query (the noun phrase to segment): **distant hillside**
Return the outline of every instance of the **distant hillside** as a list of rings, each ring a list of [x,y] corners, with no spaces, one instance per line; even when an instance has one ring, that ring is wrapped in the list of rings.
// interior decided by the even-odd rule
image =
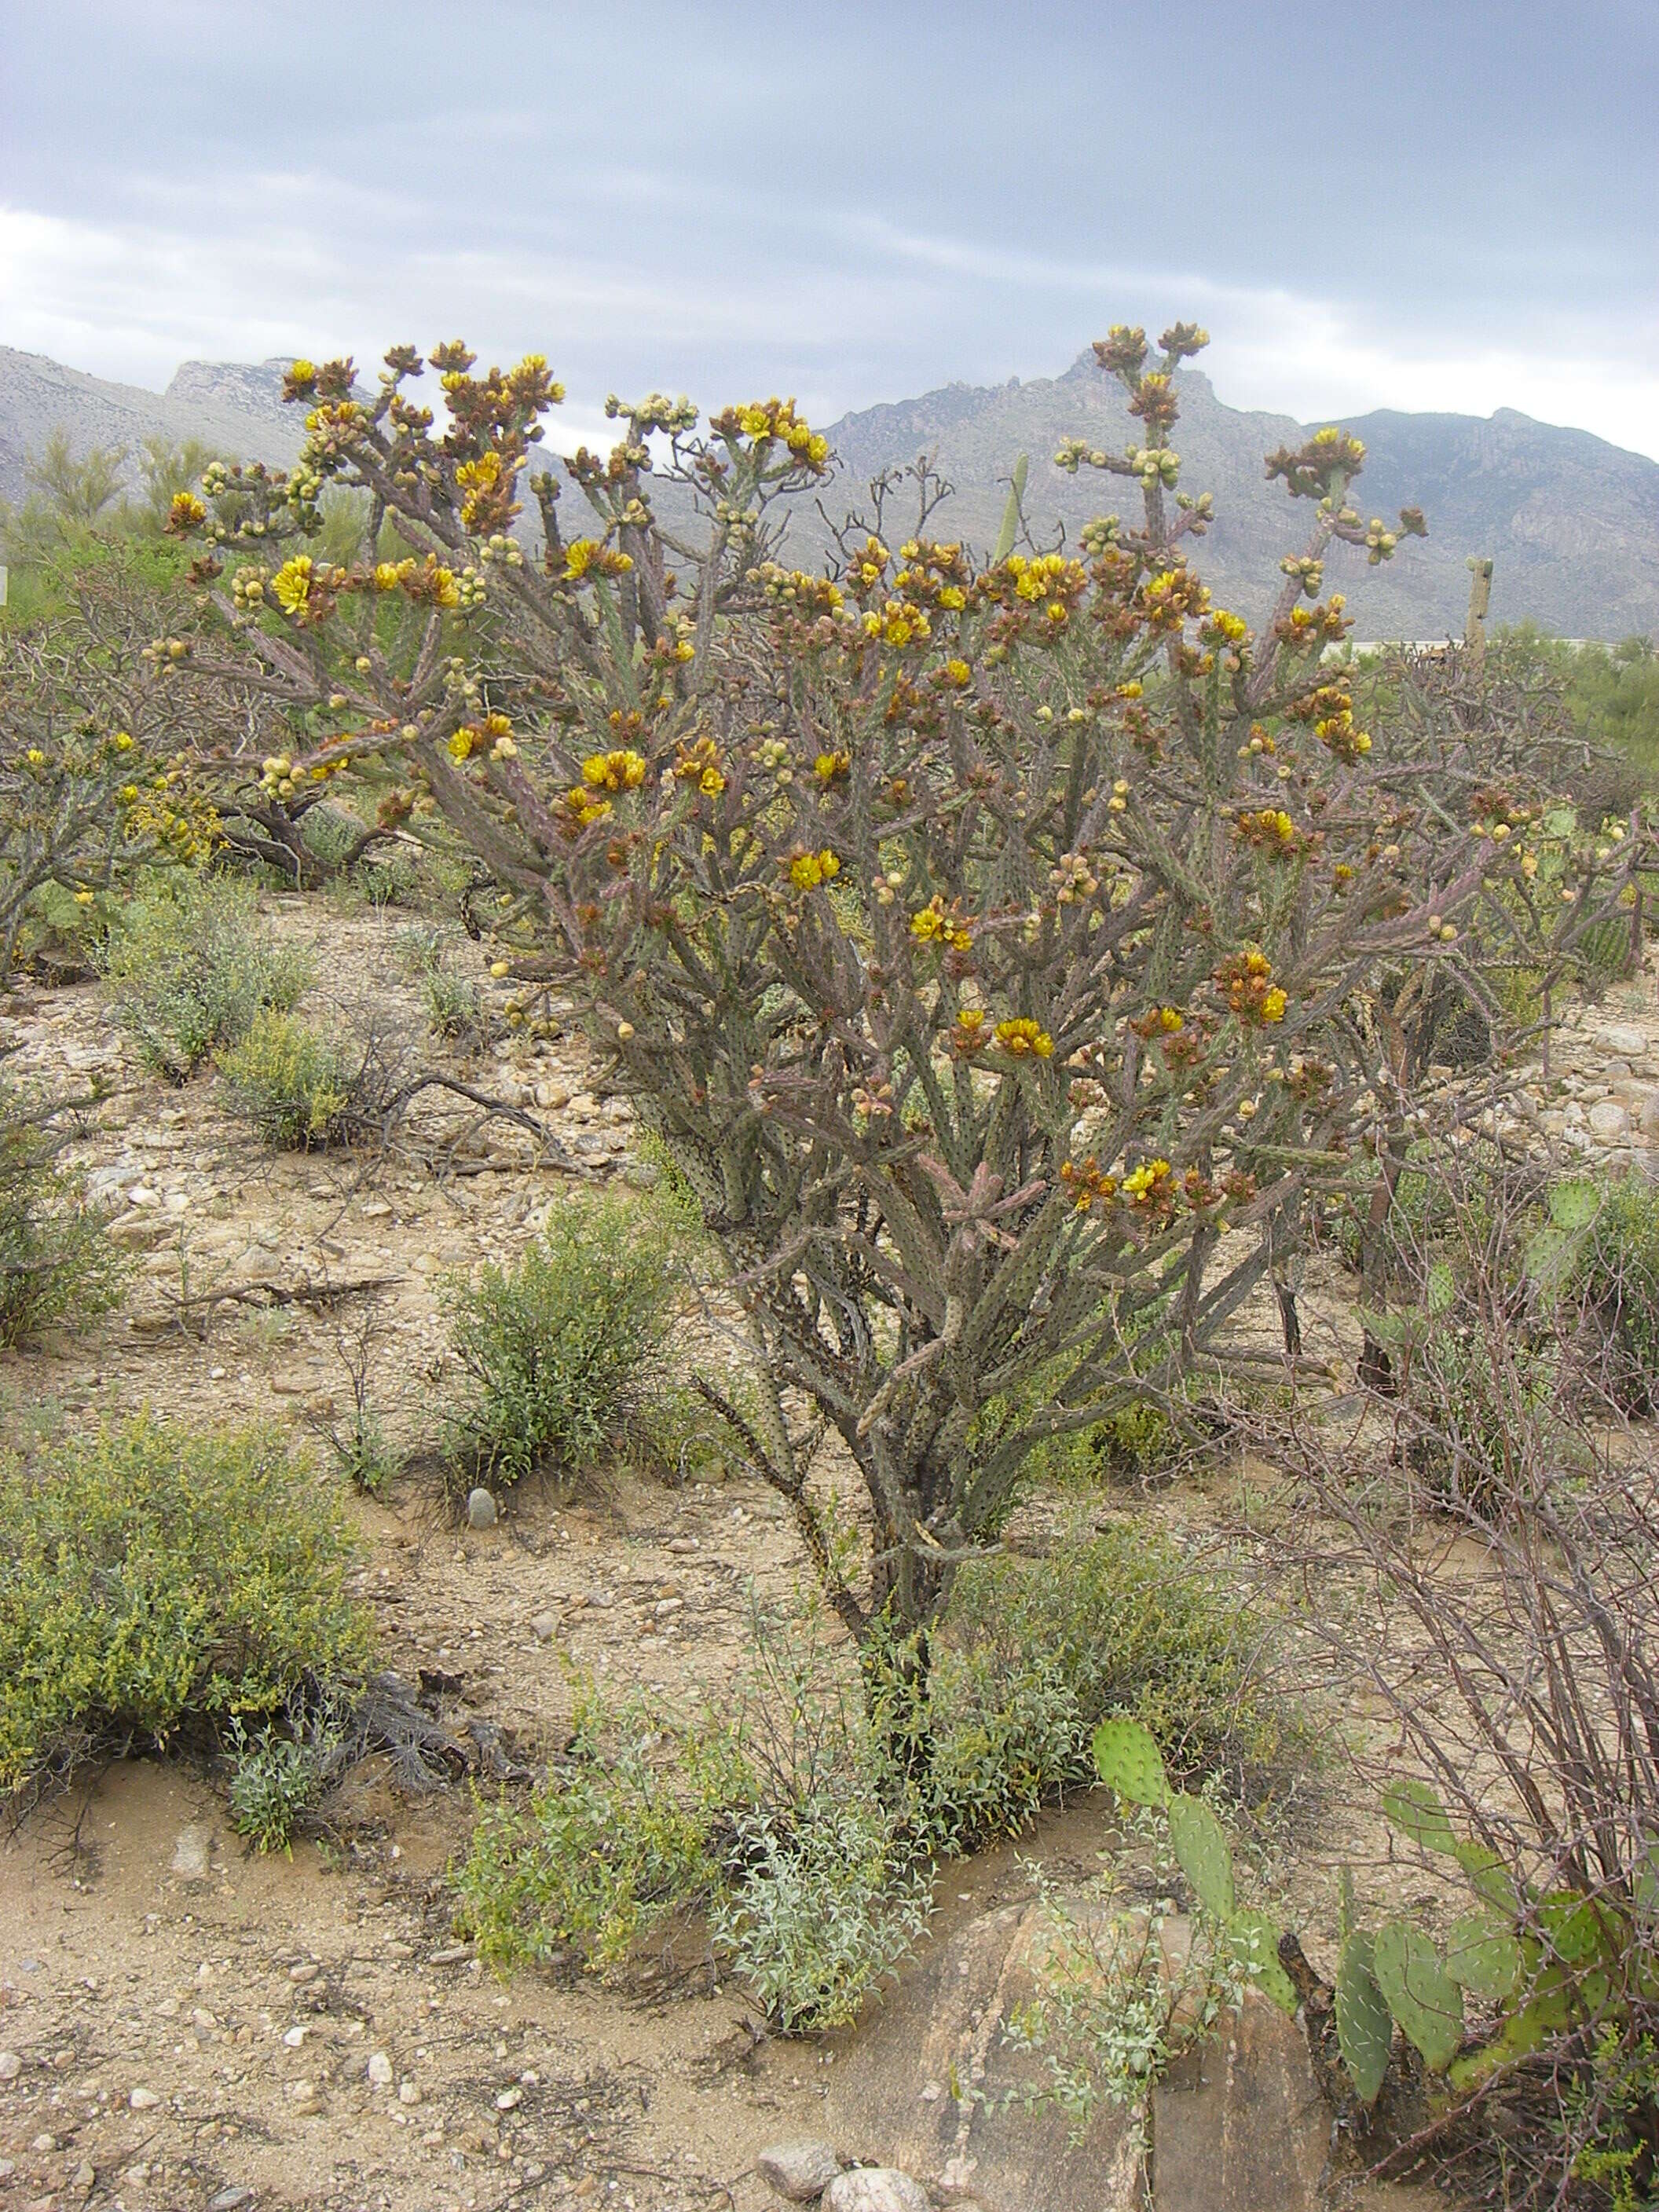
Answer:
[[[1635,633],[1659,636],[1659,465],[1580,431],[1555,428],[1502,409],[1490,419],[1383,411],[1347,421],[1370,453],[1354,500],[1367,515],[1420,504],[1431,534],[1376,571],[1349,549],[1336,548],[1328,565],[1333,585],[1347,592],[1361,637],[1432,637],[1462,629],[1471,553],[1496,561],[1491,618],[1498,623],[1529,618],[1558,635],[1614,640]],[[984,388],[959,385],[848,415],[829,429],[842,471],[825,503],[834,513],[880,470],[930,453],[957,489],[932,526],[986,549],[995,540],[1010,466],[1022,452],[1031,457],[1027,507],[1039,535],[1063,520],[1070,543],[1093,514],[1133,511],[1133,486],[1090,471],[1071,478],[1052,466],[1052,455],[1066,435],[1119,450],[1137,433],[1120,391],[1085,354],[1060,377]],[[94,443],[136,446],[146,436],[199,437],[229,456],[288,462],[299,449],[302,417],[280,403],[284,360],[254,365],[185,363],[163,394],[104,381],[38,356],[0,347],[0,497],[22,497],[25,461],[61,423],[78,452]],[[1219,402],[1206,375],[1182,373],[1182,416],[1174,434],[1186,490],[1213,492],[1218,520],[1195,552],[1218,596],[1259,618],[1273,588],[1280,555],[1301,545],[1309,512],[1263,480],[1263,454],[1308,434],[1291,417],[1236,410]],[[802,502],[791,526],[791,557],[815,566],[828,540],[812,502]]]
[[[296,455],[303,434],[302,417],[283,406],[280,395],[286,360],[249,365],[188,362],[180,368],[164,394],[99,379],[41,356],[0,346],[0,497],[15,503],[26,496],[26,461],[39,453],[54,429],[64,427],[77,455],[92,446],[125,447],[135,453],[143,439],[158,434],[175,444],[194,435],[229,457],[286,462]]]
[[[1659,635],[1659,463],[1622,451],[1583,431],[1558,428],[1504,409],[1490,419],[1385,411],[1345,421],[1369,449],[1353,501],[1367,516],[1420,504],[1431,533],[1373,571],[1357,551],[1337,547],[1328,565],[1332,584],[1347,592],[1360,635],[1431,637],[1462,630],[1468,592],[1468,556],[1496,560],[1491,617],[1500,623],[1529,617],[1556,634],[1614,640],[1635,633]],[[1073,544],[1083,522],[1103,512],[1136,513],[1137,489],[1127,481],[1084,470],[1073,479],[1051,464],[1063,437],[1078,434],[1108,450],[1140,441],[1121,392],[1086,353],[1062,377],[983,388],[960,385],[846,416],[827,431],[851,485],[929,451],[957,491],[930,526],[984,548],[994,542],[1012,460],[1030,453],[1027,508],[1037,535],[1063,520]],[[1309,433],[1291,418],[1226,407],[1201,372],[1180,374],[1182,411],[1172,441],[1182,460],[1182,489],[1214,493],[1217,520],[1195,556],[1218,596],[1259,618],[1276,584],[1279,556],[1300,546],[1311,511],[1264,480],[1263,455]],[[822,545],[823,525],[804,510],[791,528],[795,559]]]

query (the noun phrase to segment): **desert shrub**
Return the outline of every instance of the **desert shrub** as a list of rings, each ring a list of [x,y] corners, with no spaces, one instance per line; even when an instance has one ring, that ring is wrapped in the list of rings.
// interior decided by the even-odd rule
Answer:
[[[442,1296],[453,1346],[468,1382],[464,1397],[447,1416],[450,1457],[462,1474],[510,1483],[545,1465],[568,1474],[623,1449],[641,1434],[653,1400],[668,1379],[671,1316],[667,1241],[659,1216],[637,1200],[606,1194],[565,1202],[553,1210],[542,1236],[509,1267],[486,1265],[472,1280],[451,1280]]]
[[[1175,1775],[1217,1778],[1243,1803],[1287,1796],[1313,1761],[1312,1728],[1274,1676],[1279,1663],[1274,1625],[1264,1613],[1241,1601],[1236,1574],[1184,1557],[1174,1542],[1144,1523],[1115,1523],[1097,1533],[1072,1529],[1042,1558],[1005,1554],[963,1568],[934,1645],[927,1784],[930,1819],[939,1835],[958,1847],[990,1832],[1018,1830],[1045,1802],[1096,1778],[1091,1745],[1097,1723],[1110,1714],[1131,1717],[1149,1729]]]
[[[638,1699],[610,1710],[591,1691],[579,1701],[568,1745],[525,1810],[506,1799],[482,1809],[467,1859],[456,1875],[459,1923],[477,1940],[481,1958],[499,1965],[547,1959],[571,1948],[601,1975],[621,1966],[636,1940],[670,1917],[706,1906],[720,1883],[722,1841],[729,1842],[733,1808],[750,1801],[753,1788],[732,1725],[708,1718],[677,1729]]]
[[[718,1890],[708,1911],[710,1937],[744,1979],[768,2017],[787,2033],[848,2026],[926,1929],[930,1909],[923,1863],[902,1847],[892,1811],[872,1796],[860,1799],[828,1798],[790,1808],[786,1816],[767,1809],[738,1815],[732,1822],[739,1875]]]
[[[228,1794],[234,1826],[261,1854],[279,1849],[290,1854],[293,1834],[337,1776],[343,1761],[343,1740],[330,1700],[325,1698],[310,1706],[290,1706],[283,1728],[270,1723],[251,1733],[239,1717],[233,1717],[226,1740],[233,1761]]]
[[[566,533],[555,478],[529,467],[556,387],[540,358],[475,377],[464,347],[440,347],[450,427],[436,433],[404,395],[419,356],[398,347],[373,398],[358,400],[349,363],[296,363],[288,390],[311,410],[307,456],[291,477],[225,474],[199,524],[212,560],[237,565],[209,594],[223,627],[218,666],[246,666],[294,712],[296,751],[272,766],[276,787],[331,770],[411,780],[501,888],[497,937],[562,992],[695,1191],[752,1330],[759,1418],[733,1431],[784,1497],[849,1626],[934,1616],[957,1562],[992,1537],[1046,1437],[1087,1427],[1188,1373],[1371,1133],[1377,1050],[1348,1009],[1389,965],[1398,988],[1443,969],[1483,1007],[1503,963],[1550,951],[1569,908],[1506,904],[1500,945],[1484,919],[1496,890],[1522,884],[1556,738],[1460,719],[1440,690],[1397,730],[1364,727],[1354,692],[1320,657],[1350,626],[1323,568],[1335,542],[1384,561],[1422,520],[1365,520],[1349,502],[1363,449],[1334,428],[1267,462],[1314,519],[1260,633],[1212,601],[1188,559],[1209,503],[1176,490],[1177,370],[1205,334],[1177,324],[1158,343],[1117,328],[1096,349],[1137,417],[1136,444],[1113,454],[1068,440],[1058,463],[1127,480],[1140,512],[1091,523],[1074,556],[1023,543],[1017,504],[988,562],[930,536],[926,512],[900,519],[890,481],[841,534],[832,576],[787,571],[775,561],[776,505],[822,489],[829,446],[781,401],[698,418],[688,403],[615,403],[622,438],[608,462],[584,452],[566,468],[587,534]],[[793,1393],[839,1433],[873,1506],[873,1539],[858,1574],[806,1484],[819,1428],[784,1415]],[[369,492],[416,550],[398,563],[330,562],[321,555],[319,486]],[[1572,925],[1624,886],[1636,855],[1575,840]],[[653,483],[665,474],[699,521],[669,547],[653,519]],[[982,1454],[966,1448],[977,1418],[999,1396],[1030,1408]],[[507,527],[527,491],[538,505],[545,559],[531,562]],[[338,696],[325,744],[298,734]]]
[[[431,1033],[451,1042],[469,1037],[484,1043],[489,1038],[490,1024],[483,994],[477,984],[434,965],[422,978]]]
[[[0,992],[9,988],[15,968],[30,965],[58,976],[83,974],[122,902],[147,870],[201,860],[217,842],[217,818],[210,799],[168,750],[191,706],[191,683],[163,684],[146,648],[156,624],[156,590],[114,555],[80,576],[51,617],[19,627],[0,619]]]
[[[392,941],[392,955],[400,973],[411,981],[421,981],[443,967],[445,942],[441,930],[428,923],[409,923],[399,929]]]
[[[356,1071],[342,1045],[290,1014],[269,1006],[258,1012],[243,1038],[220,1055],[219,1066],[234,1110],[248,1121],[263,1143],[273,1150],[313,1150],[339,1140],[346,1133]]]
[[[344,1522],[270,1431],[193,1432],[145,1416],[83,1442],[46,1446],[28,1465],[12,1461],[0,1470],[0,1786],[11,1788],[64,1765],[84,1750],[125,1741],[164,1747],[192,1729],[210,1733],[278,1712],[306,1686],[361,1669],[371,1652],[367,1621],[345,1588],[353,1552]]]
[[[927,1921],[926,1858],[917,1850],[912,1801],[842,1674],[831,1666],[810,1616],[787,1644],[771,1632],[727,1698],[685,1721],[638,1696],[615,1706],[585,1689],[568,1745],[527,1808],[503,1801],[483,1809],[468,1858],[456,1875],[459,1923],[477,1938],[481,1955],[503,1966],[574,1952],[593,1973],[617,1976],[642,1937],[699,1919],[717,1955],[744,1977],[777,2026],[799,2032],[846,2024],[890,1972]]]
[[[1659,1956],[1653,1870],[1659,1865],[1659,1679],[1651,1581],[1659,1531],[1659,1460],[1604,1395],[1583,1389],[1572,1285],[1588,1264],[1610,1195],[1586,1179],[1485,1194],[1484,1231],[1437,1255],[1403,1364],[1414,1370],[1430,1328],[1466,1311],[1501,1419],[1463,1422],[1438,1390],[1399,1390],[1384,1421],[1341,1406],[1261,1436],[1297,1482],[1284,1540],[1299,1572],[1352,1595],[1337,1616],[1315,1607],[1306,1626],[1327,1640],[1354,1699],[1377,1717],[1350,1728],[1346,1749],[1373,1808],[1379,1800],[1409,1869],[1370,1911],[1346,1910],[1329,2045],[1373,2119],[1376,2149],[1434,2163],[1448,2188],[1474,2201],[1534,2208],[1645,2203],[1656,2184]],[[1559,1360],[1559,1387],[1539,1390],[1531,1364],[1543,1345]]]
[[[242,1042],[262,1012],[291,1010],[310,979],[310,961],[300,948],[276,945],[258,921],[254,896],[246,889],[223,878],[189,873],[149,886],[126,907],[111,936],[106,960],[116,1017],[133,1037],[147,1066],[181,1083],[212,1054]]]
[[[1311,1760],[1310,1733],[1291,1704],[1272,1699],[1260,1655],[1268,1633],[1156,1535],[1115,1531],[1092,1541],[1061,1540],[1051,1559],[978,1561],[962,1576],[929,1654],[932,1696],[919,1697],[915,1639],[863,1645],[856,1666],[814,1607],[789,1619],[755,1607],[746,1661],[721,1700],[689,1722],[638,1698],[619,1710],[585,1695],[573,1738],[527,1811],[507,1802],[485,1809],[458,1886],[462,1922],[499,1963],[544,1958],[568,1945],[601,1973],[620,1968],[642,1934],[693,1916],[779,2027],[799,2031],[849,2022],[925,1928],[933,1868],[996,1832],[1018,1831],[1044,1802],[1097,1778],[1091,1738],[1107,1714],[1143,1714],[1175,1771],[1203,1778],[1212,1792],[1285,1793]]]
[[[116,1304],[125,1273],[119,1255],[106,1241],[102,1218],[83,1204],[75,1180],[61,1172],[56,1163],[67,1133],[63,1103],[32,1101],[0,1074],[0,1347],[9,1348],[35,1331],[66,1319],[89,1319]]]
[[[416,862],[407,852],[382,850],[361,860],[354,871],[352,881],[366,903],[378,913],[392,908],[407,908],[419,904],[422,883]]]
[[[1597,1192],[1594,1219],[1572,1253],[1562,1289],[1582,1324],[1577,1348],[1595,1385],[1627,1414],[1650,1415],[1659,1403],[1659,1191],[1638,1175],[1610,1178]]]

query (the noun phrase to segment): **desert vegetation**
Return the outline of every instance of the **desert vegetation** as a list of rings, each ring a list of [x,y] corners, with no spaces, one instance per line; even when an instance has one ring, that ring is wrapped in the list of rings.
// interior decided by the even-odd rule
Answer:
[[[1651,1894],[1658,1838],[1650,1610],[1659,1213],[1650,1182],[1648,661],[1516,637],[1354,660],[1330,548],[1406,561],[1424,519],[1364,512],[1362,447],[1336,428],[1266,459],[1288,500],[1273,614],[1253,628],[1200,580],[1211,502],[1181,477],[1178,374],[1205,334],[1115,329],[1095,349],[1140,428],[1123,453],[1068,441],[1053,464],[1114,480],[1121,501],[1073,544],[1033,542],[1016,470],[999,542],[979,550],[931,533],[941,486],[926,460],[854,499],[823,568],[789,565],[790,513],[832,495],[833,454],[790,402],[612,401],[613,451],[540,463],[558,386],[541,358],[484,372],[462,345],[393,349],[371,388],[348,361],[292,367],[307,442],[293,471],[159,453],[125,512],[114,466],[49,453],[11,537],[44,580],[0,633],[0,1007],[18,1071],[0,1086],[0,1341],[15,1373],[118,1364],[123,1392],[47,1408],[8,1389],[0,1557],[0,1783],[32,1819],[118,1759],[192,1760],[254,1857],[380,1848],[346,1808],[362,1768],[448,1823],[430,1894],[448,1936],[515,1988],[740,1988],[756,2040],[857,2029],[939,1934],[959,1871],[1085,1807],[1110,1859],[1099,1892],[1041,1873],[1046,1963],[1011,2029],[1044,2102],[1081,2129],[1115,2109],[1142,2158],[1170,2064],[1253,2006],[1297,2017],[1352,2168],[1433,2172],[1476,2202],[1636,2207],[1658,2185]],[[605,1583],[530,1608],[483,1688],[462,1662],[484,1628],[424,1635],[443,1555],[538,1589],[593,1516],[617,1575],[651,1552],[626,1645]],[[681,1583],[720,1524],[734,1583],[705,1615]],[[293,1416],[244,1417],[257,1364]],[[60,1004],[101,1041],[52,1058]],[[212,1167],[167,1186],[179,1127]]]

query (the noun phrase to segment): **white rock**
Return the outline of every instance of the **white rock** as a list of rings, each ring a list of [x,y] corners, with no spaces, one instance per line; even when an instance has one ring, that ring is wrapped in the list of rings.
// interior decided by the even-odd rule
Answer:
[[[544,1643],[552,1639],[558,1627],[558,1616],[550,1611],[544,1611],[535,1616],[531,1622],[532,1630],[538,1642]]]
[[[370,2056],[368,2063],[368,2078],[371,2084],[381,2087],[390,2087],[393,2078],[393,2069],[388,2054],[383,2051],[376,2051]]]
[[[1629,1060],[1643,1057],[1649,1049],[1648,1039],[1642,1030],[1626,1025],[1610,1025],[1596,1033],[1595,1042],[1599,1050],[1607,1054]]]
[[[146,2087],[137,2086],[131,2092],[128,2100],[130,2108],[136,2111],[151,2109],[159,2106],[162,2100],[157,2094]]]
[[[142,1183],[134,1187],[128,1194],[129,1203],[134,1206],[145,1209],[159,1207],[161,1204],[161,1194],[147,1185]]]
[[[1588,1125],[1592,1133],[1602,1142],[1612,1143],[1621,1139],[1627,1135],[1630,1125],[1628,1114],[1624,1107],[1615,1100],[1605,1099],[1598,1102],[1589,1109]]]
[[[756,2164],[757,2173],[775,2192],[791,2203],[807,2203],[817,2199],[841,2172],[841,2165],[830,2144],[813,2138],[770,2146],[761,2152]]]
[[[15,2080],[21,2073],[22,2063],[20,2056],[16,2052],[8,2050],[0,2051],[0,2081],[9,2081]]]
[[[399,2104],[407,2106],[417,2106],[421,2101],[422,2093],[418,2086],[412,2079],[405,2078],[399,2085],[398,2094]]]
[[[931,2212],[928,2197],[920,2183],[899,2169],[870,2168],[843,2172],[830,2183],[821,2199],[821,2212]]]
[[[177,1836],[170,1870],[174,1875],[191,1881],[206,1880],[210,1871],[210,1835],[205,1827],[191,1825],[182,1829]]]

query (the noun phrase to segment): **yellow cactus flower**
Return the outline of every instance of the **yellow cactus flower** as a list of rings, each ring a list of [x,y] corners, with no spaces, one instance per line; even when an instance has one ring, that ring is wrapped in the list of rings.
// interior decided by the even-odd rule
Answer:
[[[1028,1018],[1014,1018],[997,1023],[994,1033],[997,1044],[1012,1057],[1020,1058],[1032,1056],[1046,1060],[1053,1054],[1052,1037],[1034,1020]]]
[[[582,775],[588,785],[611,792],[638,788],[645,781],[647,765],[643,757],[631,749],[622,749],[587,757],[582,763]]]
[[[313,565],[309,556],[299,555],[289,557],[276,572],[270,583],[272,593],[285,613],[295,616],[303,611],[308,602]]]
[[[840,872],[841,863],[837,855],[828,848],[816,852],[797,852],[787,864],[790,881],[795,889],[805,891],[815,890],[832,880]]]

